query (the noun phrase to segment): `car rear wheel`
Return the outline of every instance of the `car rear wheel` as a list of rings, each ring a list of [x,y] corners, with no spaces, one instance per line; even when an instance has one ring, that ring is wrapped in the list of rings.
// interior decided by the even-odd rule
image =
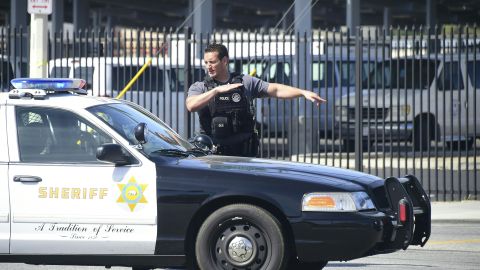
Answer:
[[[200,228],[196,239],[195,248],[195,253],[198,265],[200,269],[208,270],[213,269],[259,269],[272,270],[283,269],[287,266],[288,256],[286,239],[283,235],[279,221],[269,212],[257,206],[246,204],[234,204],[220,208],[210,215],[203,223]]]
[[[436,134],[436,128],[435,130],[436,123],[434,117],[432,116],[423,115],[420,122],[420,118],[417,118],[414,124],[413,141],[412,140],[414,151],[426,151],[430,145],[431,141],[435,138]]]
[[[344,152],[350,153],[355,152],[355,140],[349,139],[344,139],[343,138],[342,143],[341,151]],[[369,143],[370,145],[369,141],[365,140],[362,140],[362,151],[368,151]]]
[[[468,150],[473,149],[474,145],[474,139],[472,138],[468,138],[467,140],[455,141],[450,141],[446,142],[446,146],[447,150],[458,151],[464,150]]]

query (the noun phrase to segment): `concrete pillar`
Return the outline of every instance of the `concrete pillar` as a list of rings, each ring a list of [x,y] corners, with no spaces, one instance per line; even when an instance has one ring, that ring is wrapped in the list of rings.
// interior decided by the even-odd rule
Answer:
[[[296,76],[295,72],[298,72],[298,74],[310,74],[306,69],[306,64],[308,69],[308,67],[311,62],[309,41],[308,43],[304,38],[305,34],[310,37],[312,29],[311,1],[312,0],[296,0],[295,4],[294,13],[295,15],[294,22],[295,35],[300,34],[300,39],[298,42],[298,48],[300,50],[296,53],[296,57],[298,57],[298,67],[294,62],[294,75],[295,77],[294,82],[296,82],[299,87],[304,89],[308,87],[308,78],[305,78],[305,76]],[[309,63],[305,64],[307,60]]]
[[[193,13],[192,26],[196,41],[197,46],[194,53],[198,58],[203,59],[203,52],[202,48],[204,48],[206,44],[201,44],[204,42],[198,39],[202,33],[202,39],[209,39],[206,35],[208,33],[212,33],[214,25],[214,21],[213,21],[215,10],[214,0],[192,0],[191,9],[191,13]]]
[[[311,80],[312,80],[311,73],[312,58],[311,55],[312,15],[311,8],[312,0],[296,0],[294,10],[294,32],[297,39],[294,58],[292,79],[294,85],[302,89],[313,90]],[[318,142],[318,137],[314,134],[312,137],[312,130],[316,130],[316,127],[311,125],[311,107],[312,105],[310,101],[305,102],[305,98],[299,98],[293,102],[293,112],[299,111],[299,115],[294,115],[292,130],[292,134],[289,134],[289,141],[292,145],[292,155],[315,152]]]
[[[346,14],[347,26],[350,30],[351,35],[356,35],[356,28],[361,25],[359,24],[361,23],[360,18],[360,1],[362,0],[346,0],[347,2]]]
[[[36,78],[47,78],[47,67],[48,61],[47,50],[48,52],[47,37],[48,33],[47,28],[48,14],[31,14],[31,18],[30,49],[30,62],[29,77]]]
[[[88,1],[86,0],[73,0],[73,14],[74,30],[77,31],[81,29],[84,29],[88,27],[89,18],[88,7]]]
[[[426,26],[432,28],[430,29],[434,29],[437,19],[436,9],[437,7],[437,0],[426,0]]]
[[[64,18],[64,0],[54,0],[53,3],[51,20],[52,26],[52,32],[59,32],[59,31],[63,30]]]
[[[26,29],[27,25],[27,0],[10,0],[10,26],[13,28],[19,28],[20,26],[24,29]]]
[[[193,0],[193,29],[195,33],[211,33],[213,29],[213,23],[214,25],[213,19],[214,9],[213,0]]]
[[[59,33],[63,30],[64,18],[64,1],[66,0],[53,0],[52,12],[51,21],[51,26],[52,24],[50,35],[50,40],[52,41],[51,45],[51,57],[56,57],[56,55],[60,50],[60,43],[55,41],[55,32],[58,39],[60,37]]]
[[[391,16],[391,9],[387,7],[384,7],[383,12],[383,25],[385,29],[389,29],[392,23]]]

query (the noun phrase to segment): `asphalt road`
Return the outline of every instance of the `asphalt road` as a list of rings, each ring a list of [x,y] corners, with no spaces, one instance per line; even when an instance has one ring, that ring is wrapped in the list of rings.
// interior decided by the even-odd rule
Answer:
[[[394,253],[374,256],[345,262],[330,262],[324,269],[346,270],[357,269],[396,269],[394,270],[403,269],[460,269],[464,270],[475,269],[479,269],[480,261],[480,222],[445,222],[432,224],[432,235],[425,248],[411,247],[405,251],[399,251]],[[86,270],[99,270],[106,269],[102,267],[68,266],[36,266],[21,264],[0,264],[1,270]],[[112,270],[125,270],[130,268],[118,267],[113,267]]]

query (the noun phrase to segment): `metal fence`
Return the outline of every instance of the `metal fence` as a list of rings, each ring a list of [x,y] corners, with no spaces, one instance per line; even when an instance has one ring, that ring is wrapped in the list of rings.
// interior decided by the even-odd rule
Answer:
[[[431,29],[421,28],[358,29],[356,38],[346,29],[322,29],[307,33],[262,33],[251,31],[216,33],[192,33],[188,28],[180,32],[164,29],[116,29],[50,33],[48,63],[28,63],[28,30],[0,28],[0,85],[3,91],[8,91],[10,78],[28,76],[28,64],[47,65],[50,77],[81,77],[87,80],[87,88],[94,95],[116,96],[128,82],[151,57],[153,63],[123,98],[131,100],[150,110],[185,137],[192,137],[198,129],[198,116],[185,110],[185,94],[191,82],[204,79],[202,64],[203,50],[208,43],[216,42],[225,44],[229,50],[231,71],[252,75],[272,83],[283,83],[315,91],[328,100],[327,104],[316,107],[303,99],[294,100],[260,99],[255,101],[257,126],[261,137],[261,157],[328,165],[364,171],[382,177],[416,174],[433,200],[478,199],[480,156],[480,81],[480,31],[476,27],[458,26]]]

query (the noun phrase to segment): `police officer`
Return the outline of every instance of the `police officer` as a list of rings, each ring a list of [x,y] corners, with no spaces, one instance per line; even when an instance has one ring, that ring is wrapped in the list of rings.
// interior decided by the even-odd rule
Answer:
[[[217,154],[236,156],[246,156],[253,157],[257,155],[259,142],[257,132],[255,128],[255,114],[252,101],[256,98],[273,97],[288,99],[302,96],[318,105],[326,101],[313,92],[277,83],[268,83],[252,76],[229,73],[228,68],[228,50],[223,44],[210,44],[205,49],[204,62],[207,73],[204,81],[195,82],[189,89],[186,101],[187,109],[191,112],[197,111],[199,115],[201,133],[209,135],[217,147]]]

